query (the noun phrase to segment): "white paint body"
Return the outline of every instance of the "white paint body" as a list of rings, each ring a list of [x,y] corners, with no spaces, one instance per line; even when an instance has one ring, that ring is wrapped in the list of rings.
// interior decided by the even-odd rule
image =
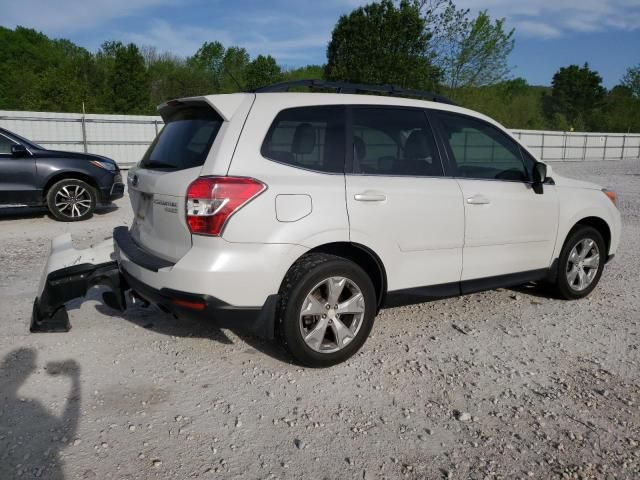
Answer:
[[[550,174],[556,185],[544,185],[544,195],[535,194],[527,182],[418,177],[404,177],[319,173],[271,161],[262,156],[259,149],[277,113],[286,108],[319,105],[394,105],[457,112],[487,121],[518,142],[505,128],[479,113],[450,105],[408,99],[359,95],[304,93],[267,93],[210,96],[184,100],[210,104],[225,120],[203,166],[175,172],[158,172],[135,167],[129,171],[129,187],[136,219],[130,230],[138,244],[144,249],[176,264],[155,272],[143,269],[121,254],[121,266],[135,278],[156,289],[169,288],[186,292],[210,295],[234,306],[262,306],[269,295],[277,293],[289,267],[307,251],[333,242],[353,242],[375,253],[385,267],[388,291],[441,284],[547,268],[557,259],[569,231],[582,219],[595,216],[605,221],[611,232],[608,255],[615,254],[619,242],[621,221],[619,212],[598,186]],[[267,184],[267,190],[235,213],[219,238],[190,235],[185,220],[185,195],[189,184],[198,177],[210,175],[249,176]],[[54,241],[53,264],[57,269],[79,252],[57,248]],[[153,195],[154,203],[141,211],[144,191]],[[178,213],[166,212],[166,202],[175,204]],[[130,182],[135,174],[139,178],[137,187]],[[109,261],[107,249],[102,248],[104,261]]]

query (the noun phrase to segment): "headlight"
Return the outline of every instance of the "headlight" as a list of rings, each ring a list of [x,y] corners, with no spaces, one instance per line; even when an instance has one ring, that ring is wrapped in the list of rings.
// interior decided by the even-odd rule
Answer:
[[[602,189],[602,192],[611,200],[613,204],[617,207],[618,203],[618,197],[617,195],[614,191],[606,189]]]
[[[91,160],[90,163],[100,168],[110,171],[115,171],[117,170],[117,166],[111,162],[107,162],[95,160]]]

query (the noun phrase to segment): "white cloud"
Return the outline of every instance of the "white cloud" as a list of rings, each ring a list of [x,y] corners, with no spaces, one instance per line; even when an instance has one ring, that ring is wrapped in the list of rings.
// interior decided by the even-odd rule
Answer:
[[[512,24],[518,33],[524,34],[528,36],[532,36],[546,39],[562,37],[562,31],[550,25],[536,21],[523,20],[521,21],[512,22]]]
[[[239,46],[245,48],[249,53],[253,57],[259,54],[270,54],[281,62],[291,61],[296,62],[308,57],[309,51],[326,47],[329,40],[329,32],[317,34],[311,29],[307,29],[308,34],[296,32],[289,38],[278,38],[260,33],[255,30],[239,29],[227,30],[185,26],[174,26],[162,19],[153,19],[148,26],[142,32],[117,32],[116,37],[126,42],[133,42],[139,45],[155,46],[159,51],[167,51],[182,56],[193,55],[202,44],[207,41],[219,41],[226,46]]]
[[[181,56],[193,55],[205,41],[219,41],[225,45],[232,44],[231,38],[227,31],[207,28],[187,26],[173,26],[167,21],[160,19],[153,19],[145,30],[137,32],[119,32],[114,36],[126,42],[133,42],[139,45],[155,46],[159,51],[169,51],[174,54]]]
[[[459,0],[455,2],[461,7],[470,8],[474,11],[487,9],[492,17],[506,17],[509,23],[516,28],[516,32],[529,36],[543,38],[554,38],[576,32],[595,32],[611,30],[633,30],[640,29],[640,0],[527,0],[523,1],[507,0]]]
[[[3,25],[12,27],[20,25],[56,34],[86,30],[104,24],[109,21],[129,16],[149,8],[173,3],[177,0],[66,0],[62,2],[51,0],[47,1],[37,0],[25,0],[13,1],[2,1],[2,16],[0,20]]]

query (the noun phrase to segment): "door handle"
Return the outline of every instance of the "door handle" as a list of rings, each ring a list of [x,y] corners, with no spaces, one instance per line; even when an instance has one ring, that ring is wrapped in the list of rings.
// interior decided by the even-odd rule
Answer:
[[[486,197],[483,195],[477,194],[475,195],[466,199],[466,200],[468,204],[477,205],[479,205],[490,204],[490,200]]]
[[[364,192],[365,193],[355,194],[353,198],[357,201],[368,202],[381,202],[386,200],[386,195],[378,193]]]

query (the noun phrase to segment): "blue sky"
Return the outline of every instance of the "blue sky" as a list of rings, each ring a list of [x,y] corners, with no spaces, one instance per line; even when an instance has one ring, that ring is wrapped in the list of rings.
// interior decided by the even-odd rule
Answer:
[[[0,0],[0,25],[12,28],[19,25],[35,28],[50,36],[68,38],[94,52],[104,40],[115,39],[155,47],[160,51],[169,51],[181,55],[190,55],[205,41],[218,40],[227,45],[244,46],[252,56],[270,53],[283,65],[294,66],[324,62],[326,46],[333,27],[339,16],[366,2],[355,0],[274,0],[270,1],[244,0],[226,1],[218,0]],[[522,76],[533,84],[549,84],[553,74],[560,66],[587,62],[601,74],[607,87],[617,84],[627,67],[640,63],[640,0],[457,0],[456,5],[476,11],[486,8],[492,17],[506,17],[509,26],[516,28],[516,46],[510,58],[514,76]]]

